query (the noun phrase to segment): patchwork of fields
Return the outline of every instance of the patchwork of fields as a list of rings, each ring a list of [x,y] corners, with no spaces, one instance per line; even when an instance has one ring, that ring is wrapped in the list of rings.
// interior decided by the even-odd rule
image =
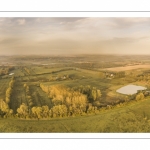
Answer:
[[[102,70],[115,71],[124,71],[129,70],[142,69],[149,69],[150,67],[150,65],[133,65],[131,66],[117,67],[108,68],[106,69],[107,68],[103,69],[99,69]]]
[[[15,79],[15,85],[14,85],[10,103],[10,107],[15,113],[17,112],[17,108],[23,103],[29,106],[29,102],[27,100],[27,96],[25,91],[24,84],[27,84],[29,87],[30,95],[32,99],[33,103],[33,106],[42,106],[47,105],[48,107],[52,107],[52,103],[51,100],[45,92],[40,88],[40,84],[47,86],[62,85],[68,88],[77,88],[81,86],[90,86],[95,87],[101,90],[102,95],[100,99],[99,100],[102,105],[109,105],[117,102],[117,101],[125,98],[125,95],[120,94],[116,92],[117,88],[121,87],[129,83],[133,83],[134,82],[129,82],[124,78],[115,79],[104,78],[100,76],[101,72],[97,71],[84,69],[76,68],[53,68],[42,66],[32,67],[34,66],[30,66],[26,67],[16,67],[13,71]],[[8,87],[9,82],[11,78],[10,76],[9,76],[4,79],[0,79],[0,97],[1,99],[5,99],[5,94]]]
[[[90,65],[91,68],[82,66],[82,62],[78,63],[72,63],[73,67],[66,63],[58,65],[40,65],[40,62],[36,65],[26,64],[28,65],[18,64],[12,67],[2,66],[0,68],[1,73],[0,78],[0,113],[1,119],[0,128],[0,132],[149,132],[150,123],[149,109],[150,71],[150,65],[140,65],[121,67],[114,67],[119,65],[115,61],[111,68],[92,68],[93,64],[89,61],[86,66]],[[132,95],[121,94],[116,92],[118,89],[129,84],[137,85],[146,87],[146,91],[139,91]],[[12,126],[8,128],[8,124]],[[123,61],[122,65],[126,64]]]

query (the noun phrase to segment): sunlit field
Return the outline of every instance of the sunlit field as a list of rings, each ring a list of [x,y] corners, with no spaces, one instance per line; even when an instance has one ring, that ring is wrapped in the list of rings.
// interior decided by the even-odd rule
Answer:
[[[69,57],[63,63],[64,57],[61,58],[56,56],[51,58],[50,56],[31,56],[33,57],[24,56],[21,62],[21,56],[15,56],[9,57],[9,63],[5,65],[0,66],[0,132],[37,132],[52,133],[59,132],[63,133],[68,132],[72,133],[81,132],[95,133],[116,132],[150,132],[150,117],[149,113],[150,97],[150,70],[148,67],[140,69],[136,68],[128,70],[111,70],[107,68],[117,68],[119,62],[121,57],[121,63],[122,67],[126,64],[137,62],[137,56],[132,56],[129,60],[129,56],[114,56],[107,55],[102,57],[101,55],[95,56],[92,55],[82,56],[83,61],[79,59],[81,56],[76,55],[70,61]],[[117,90],[128,85],[134,85],[146,87],[140,90],[136,90],[133,94],[120,94]],[[107,61],[102,63],[98,60],[101,58],[107,60],[113,58],[111,64],[107,63]],[[148,56],[144,56],[140,62],[148,66],[149,62],[144,63]],[[5,58],[7,61],[7,56],[3,58]],[[58,61],[62,63],[57,63]]]

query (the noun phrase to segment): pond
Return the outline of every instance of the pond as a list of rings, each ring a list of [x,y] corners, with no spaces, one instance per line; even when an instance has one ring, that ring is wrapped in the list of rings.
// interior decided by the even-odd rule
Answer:
[[[122,87],[119,89],[115,91],[122,94],[126,94],[129,95],[132,94],[130,95],[137,93],[138,90],[145,90],[146,88],[146,87],[134,85],[129,85]]]

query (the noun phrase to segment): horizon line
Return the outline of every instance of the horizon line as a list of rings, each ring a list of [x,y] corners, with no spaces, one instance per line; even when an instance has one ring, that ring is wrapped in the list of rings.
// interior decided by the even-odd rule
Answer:
[[[81,55],[111,55],[126,56],[131,56],[129,55],[134,56],[132,55],[137,56],[141,56],[139,55],[144,56],[146,56],[144,55],[149,56],[150,54],[121,54],[107,53],[103,53],[99,54],[95,53],[92,54],[88,53],[84,53],[78,54],[80,53],[76,54],[0,54],[0,56],[74,56],[78,55],[76,56]]]

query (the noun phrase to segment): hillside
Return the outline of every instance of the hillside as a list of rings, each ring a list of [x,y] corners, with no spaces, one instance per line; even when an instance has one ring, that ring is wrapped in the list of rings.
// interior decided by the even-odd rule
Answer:
[[[150,132],[150,98],[144,99],[146,100],[135,102],[129,103],[124,106],[118,106],[112,109],[105,110],[96,115],[94,114],[84,116],[76,117],[62,118],[58,118],[46,120],[31,120],[11,119],[0,119],[0,132],[12,132],[16,133],[20,132],[37,133],[87,133],[125,133],[123,132],[132,133],[137,133],[141,132],[144,133]]]

